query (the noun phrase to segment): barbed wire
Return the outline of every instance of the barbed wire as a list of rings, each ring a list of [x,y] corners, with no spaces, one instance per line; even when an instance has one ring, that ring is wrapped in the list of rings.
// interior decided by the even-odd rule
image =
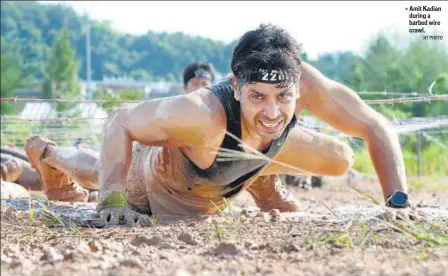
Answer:
[[[73,137],[74,138],[101,138],[102,134],[81,133],[68,133],[66,134],[60,133],[40,132],[35,132],[31,133],[22,133],[18,134],[10,133],[1,133],[1,137],[4,138],[9,138],[13,137],[22,138],[27,138],[33,135],[43,135],[49,137],[69,138]]]
[[[139,103],[148,99],[136,100],[120,100],[116,99],[112,100],[90,100],[68,99],[53,99],[55,98],[47,99],[25,98],[12,97],[7,98],[0,98],[0,102],[10,102],[14,103],[19,102],[46,102],[69,103]],[[411,97],[405,97],[388,99],[370,100],[363,100],[369,104],[389,104],[400,103],[425,102],[445,100],[448,100],[448,94],[444,94],[432,95],[418,93],[412,94],[410,95],[425,95],[427,96]],[[389,95],[394,94],[405,95],[408,93],[392,92],[359,92],[362,93],[373,93],[377,95]]]
[[[396,122],[394,124],[398,133],[410,133],[415,132],[421,130],[448,127],[448,118],[443,117],[439,117],[439,118],[432,119],[424,118],[418,118],[412,119]]]
[[[424,132],[422,132],[422,135],[427,139],[430,141],[435,143],[441,147],[446,150],[448,150],[448,146],[447,146],[444,144],[438,139]]]
[[[73,140],[80,139],[84,141],[88,140],[93,141],[98,140],[102,137],[98,136],[92,137],[91,135],[75,136],[66,136],[54,135],[50,135],[43,133],[36,133],[36,135],[42,135],[52,139],[53,140],[58,141]],[[19,136],[8,134],[10,135],[5,135],[1,134],[2,139],[13,140],[19,140],[24,142],[28,138],[32,135],[17,135]]]
[[[430,119],[426,118],[416,118],[395,122],[394,125],[396,130],[399,135],[409,135],[423,130],[429,134],[448,133],[448,118],[442,117]],[[1,135],[19,136],[26,137],[31,135],[31,133],[38,134],[43,134],[51,136],[90,135],[101,136],[101,130],[93,133],[84,128],[71,129],[65,129],[66,127],[62,126],[43,128],[39,128],[32,131],[18,131],[8,130],[8,128],[3,126],[1,131]],[[339,138],[349,137],[349,135],[344,134],[334,130],[334,129],[327,125],[317,125],[301,122],[298,124],[305,128],[319,130],[328,134],[337,136]]]
[[[441,130],[431,130],[425,131],[426,133],[435,134],[448,134],[448,129],[444,130],[443,129]]]
[[[65,147],[70,146],[74,146],[77,144],[89,144],[91,149],[95,148],[99,148],[98,147],[100,144],[100,139],[91,138],[87,137],[77,137],[72,139],[68,138],[58,137],[51,137],[47,136],[47,138],[51,140],[57,144],[57,145]],[[26,139],[22,139],[21,137],[2,137],[2,146],[13,145],[17,146],[22,147],[26,144]]]
[[[408,103],[422,102],[443,101],[448,101],[448,94],[444,94],[440,95],[433,95],[420,97],[402,98],[386,99],[368,100],[364,100],[364,102],[371,105],[376,104],[387,104]]]
[[[91,134],[89,131],[84,128],[82,129],[73,129],[75,130],[70,129],[66,129],[63,131],[59,131],[60,129],[57,131],[53,131],[52,129],[39,129],[31,131],[17,131],[1,130],[1,135],[29,135],[35,133],[47,133],[53,135],[60,135],[81,134]]]
[[[55,98],[48,99],[26,98],[10,97],[8,98],[0,98],[0,102],[10,102],[14,103],[19,102],[47,102],[68,103],[119,103],[138,103],[143,101],[145,100],[117,100],[119,99],[113,100],[90,100],[68,99],[53,99]]]
[[[394,96],[402,96],[400,95],[407,96],[427,96],[432,94],[425,93],[411,92],[405,93],[407,92],[389,92],[385,91],[379,92],[374,92],[362,91],[360,92],[356,92],[356,94],[361,95],[374,95],[385,96],[389,95]]]
[[[104,107],[102,106],[97,103],[78,103],[81,104],[85,104],[88,106],[80,107],[79,105],[75,106],[71,109],[70,110],[62,111],[51,110],[49,113],[54,116],[54,115],[58,116],[62,115],[66,115],[72,113],[87,113],[92,112],[94,113],[99,111],[100,112],[105,111],[103,112],[108,112],[113,111],[122,106],[118,105],[120,106]],[[41,104],[49,103],[47,104],[51,104],[54,102],[48,101],[44,102],[38,102],[35,104],[43,103]],[[146,100],[141,100],[141,101],[133,103],[134,104],[140,103],[141,102]],[[122,102],[125,103],[126,105],[126,102]]]
[[[418,130],[427,128],[431,129],[448,127],[448,116],[440,116],[438,117],[431,117],[427,118],[423,117],[416,117],[399,121],[397,120],[391,122],[396,128],[398,132],[405,132],[413,129]],[[335,131],[332,127],[326,123],[318,121],[318,124],[315,124],[299,120],[297,124],[302,127],[311,129],[315,129],[325,131]]]
[[[8,119],[4,119],[4,116],[1,116],[1,121],[2,123],[21,122],[65,122],[80,121],[99,120],[104,120],[107,118],[88,118],[83,117],[63,118],[52,118],[32,119],[20,118]]]
[[[448,133],[448,119],[442,117],[434,119],[418,118],[420,120],[416,122],[411,119],[396,122],[393,124],[395,128],[397,134],[401,136],[410,135],[420,132],[426,132],[434,134],[428,131],[434,129],[441,133]],[[340,138],[347,138],[351,139],[352,136],[339,132],[335,132],[335,130],[327,126],[323,129],[331,131],[335,137]]]
[[[2,123],[21,122],[65,122],[80,121],[99,120],[103,120],[107,119],[106,117],[94,118],[83,117],[61,118],[37,118],[33,119],[29,118],[24,118],[13,116],[4,115],[0,118]],[[415,100],[411,99],[402,99],[380,100],[371,100],[373,101],[368,103],[373,104],[395,104],[400,103],[421,102],[425,102],[443,100],[448,100],[448,95],[443,97],[435,96],[425,97],[425,99],[415,98]]]
[[[74,141],[79,139],[81,143],[88,143],[94,147],[98,145],[102,137],[102,132],[94,133],[74,131],[72,133],[68,130],[64,132],[55,132],[38,129],[33,131],[23,132],[1,131],[2,145],[4,140],[6,144],[11,143],[21,145],[23,145],[24,141],[32,135],[37,134],[45,136],[57,143],[63,145],[74,145]],[[442,133],[448,133],[448,124],[435,131],[425,129],[421,129],[405,132],[397,132],[401,136],[414,135],[421,132],[421,135],[429,141],[434,143],[446,150],[448,149],[448,146],[432,135]],[[329,135],[339,138],[349,139],[353,143],[357,144],[358,147],[363,146],[362,142],[355,138],[342,133],[334,133],[334,130],[333,133],[329,133]]]
[[[415,135],[419,133],[421,133],[423,137],[429,141],[434,143],[439,146],[445,150],[448,150],[448,146],[443,143],[438,139],[428,134],[428,132],[424,130],[419,130],[411,133],[397,133],[401,136],[406,135]],[[364,145],[355,137],[350,136],[343,134],[339,134],[341,135],[335,135],[335,137],[340,138],[348,139],[349,140],[354,144],[359,147],[363,147]],[[409,155],[414,159],[418,160],[418,157],[414,155]],[[401,140],[400,143],[402,143]]]
[[[8,98],[0,98],[0,102],[11,103],[15,104],[20,102],[39,103],[64,103],[93,104],[85,107],[78,105],[69,111],[58,111],[53,107],[50,113],[46,114],[35,114],[42,116],[38,119],[31,114],[25,117],[23,113],[21,116],[7,115],[1,116],[2,129],[1,132],[1,137],[19,144],[25,139],[30,136],[30,131],[21,131],[15,132],[14,130],[8,129],[9,123],[36,123],[36,127],[31,132],[35,134],[45,135],[56,142],[69,143],[68,140],[80,139],[84,142],[90,142],[92,145],[97,144],[102,135],[101,131],[92,131],[91,126],[91,120],[96,120],[100,126],[107,118],[107,113],[118,108],[113,106],[109,107],[104,107],[100,104],[113,103],[121,105],[128,104],[137,104],[150,99],[126,100],[121,99],[95,100],[73,99],[57,99],[53,98],[49,99],[29,98],[10,97]],[[412,135],[416,133],[421,133],[423,137],[447,150],[448,146],[444,145],[442,142],[431,135],[448,133],[448,118],[438,117],[440,118],[412,118],[408,120],[399,121],[395,119],[392,122],[400,136]],[[355,93],[361,96],[364,95],[373,95],[385,97],[390,96],[400,96],[396,98],[376,99],[369,99],[361,98],[366,104],[373,105],[380,105],[409,104],[421,102],[426,103],[431,103],[437,101],[448,101],[448,94],[436,94],[432,93],[432,89],[435,83],[434,81],[428,89],[428,93],[408,92],[410,93],[385,91],[377,92],[361,91]],[[300,121],[299,124],[306,128],[310,128],[320,130],[330,135],[340,138],[348,138],[356,143],[360,141],[334,130],[329,125],[314,125],[307,122]],[[89,122],[89,131],[84,126],[77,130],[75,124],[66,124],[64,123]],[[34,111],[32,105],[30,110]],[[25,126],[30,128],[30,124]]]
[[[44,131],[49,132],[74,133],[78,133],[83,131],[88,132],[84,125],[79,125],[57,124],[50,124],[53,122],[48,122],[49,124],[43,124],[46,122],[36,122],[37,126],[33,128],[33,132],[40,132]],[[1,124],[1,131],[5,133],[14,131],[15,133],[26,133],[26,131],[15,131],[16,130],[8,131],[17,127],[17,125],[9,124]],[[327,125],[299,124],[300,126],[313,129],[325,130],[327,129],[329,130],[334,128]],[[433,130],[426,132],[434,134],[439,134],[448,133],[448,130],[437,130],[435,126]],[[424,123],[417,123],[414,125],[420,125]],[[445,128],[442,124],[440,128]],[[429,119],[428,122],[432,122]],[[400,122],[405,122],[403,121],[397,121]]]
[[[399,94],[404,95],[408,94],[415,95],[425,95],[427,96],[412,97],[408,97],[388,99],[364,100],[367,104],[386,104],[409,103],[421,102],[442,101],[448,101],[448,94],[431,95],[414,92],[410,93],[392,92],[383,91],[385,92],[358,92],[363,94],[370,93],[368,94],[384,95]],[[12,97],[8,98],[0,98],[1,102],[59,102],[84,103],[135,103],[143,102],[141,100],[89,100],[67,99],[45,99],[25,98]],[[65,117],[53,118],[26,118],[15,116],[2,115],[1,118],[1,123],[24,122],[67,122],[80,121],[101,120],[105,120],[106,117],[95,118],[85,117],[73,117],[69,118]],[[313,126],[309,125],[306,127],[319,128],[318,126]],[[307,124],[302,122],[298,124],[306,125]],[[58,112],[56,113],[60,114],[63,112]],[[111,111],[114,108],[110,108]]]

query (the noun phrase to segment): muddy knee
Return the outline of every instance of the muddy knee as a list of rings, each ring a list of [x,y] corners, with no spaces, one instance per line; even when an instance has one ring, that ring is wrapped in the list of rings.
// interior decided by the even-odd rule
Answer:
[[[347,173],[353,165],[354,159],[354,153],[351,147],[339,141],[334,147],[334,152],[333,150],[334,156],[330,162],[330,166],[327,167],[327,175],[331,175],[336,176],[343,175]]]
[[[352,148],[349,145],[343,144],[342,148],[342,159],[340,167],[342,174],[344,174],[348,172],[352,167],[354,162],[354,152]]]

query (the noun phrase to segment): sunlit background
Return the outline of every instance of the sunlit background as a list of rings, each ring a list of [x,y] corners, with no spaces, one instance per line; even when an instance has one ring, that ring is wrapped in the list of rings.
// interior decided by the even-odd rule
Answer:
[[[134,35],[143,35],[149,31],[164,32],[182,32],[189,35],[196,35],[229,43],[237,39],[246,31],[256,27],[261,23],[270,23],[277,24],[287,30],[303,45],[309,57],[314,59],[321,53],[339,51],[353,51],[359,54],[363,53],[368,46],[368,42],[376,33],[383,32],[393,35],[400,35],[402,39],[408,39],[409,13],[404,7],[422,5],[423,2],[414,1],[410,2],[393,1],[383,2],[368,1],[364,2],[344,1],[264,1],[257,2],[249,1],[228,2],[224,1],[139,1],[38,1],[45,4],[64,3],[74,8],[79,14],[88,14],[92,19],[109,21],[114,29]],[[434,28],[439,35],[448,34],[448,22],[442,18],[448,18],[448,4],[442,1],[425,2],[425,5],[442,7],[442,12],[432,12],[433,19],[440,20],[442,24]]]

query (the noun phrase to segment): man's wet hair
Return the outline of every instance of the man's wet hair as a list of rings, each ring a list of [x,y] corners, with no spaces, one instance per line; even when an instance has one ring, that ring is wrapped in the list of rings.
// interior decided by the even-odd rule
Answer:
[[[215,70],[212,64],[204,62],[196,62],[191,64],[190,64],[184,69],[183,76],[184,85],[187,85],[188,81],[196,77],[202,77],[207,79],[211,82],[213,83],[214,82],[215,74]]]
[[[299,79],[301,71],[301,62],[299,47],[297,41],[285,30],[271,24],[261,24],[257,29],[246,32],[239,40],[233,51],[233,55],[231,63],[231,69],[238,82],[249,83],[260,81],[260,72],[272,72],[272,70],[281,73],[282,77],[277,84],[278,87],[285,87],[292,83],[297,83]]]

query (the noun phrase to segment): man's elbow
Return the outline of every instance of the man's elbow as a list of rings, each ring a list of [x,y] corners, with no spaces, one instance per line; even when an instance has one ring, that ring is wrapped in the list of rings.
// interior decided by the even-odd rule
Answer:
[[[377,119],[371,122],[367,127],[363,137],[369,145],[373,143],[374,144],[388,143],[394,140],[398,140],[398,134],[394,126],[385,118],[381,116]]]

